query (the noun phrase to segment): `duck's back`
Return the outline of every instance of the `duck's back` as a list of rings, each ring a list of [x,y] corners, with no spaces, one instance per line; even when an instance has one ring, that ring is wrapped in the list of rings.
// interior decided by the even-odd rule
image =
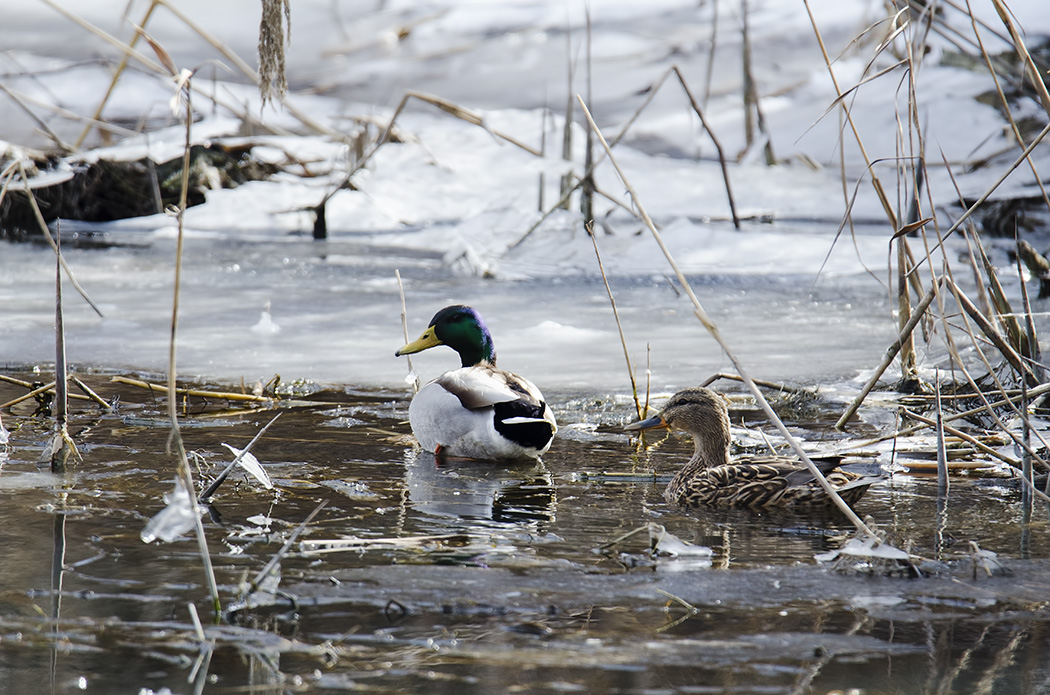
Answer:
[[[689,506],[761,508],[778,506],[799,509],[828,507],[833,502],[807,468],[797,460],[778,457],[741,457],[728,464],[711,468],[685,479],[674,478],[665,491],[667,501]],[[866,491],[878,478],[864,478],[859,475],[837,469],[838,460],[815,460],[817,466],[844,500],[850,504],[860,499]]]
[[[536,387],[521,377],[485,364],[450,371],[424,386],[410,404],[409,415],[413,433],[424,449],[431,452],[440,451],[449,456],[485,459],[514,459],[538,457],[548,449],[556,429],[554,419]]]

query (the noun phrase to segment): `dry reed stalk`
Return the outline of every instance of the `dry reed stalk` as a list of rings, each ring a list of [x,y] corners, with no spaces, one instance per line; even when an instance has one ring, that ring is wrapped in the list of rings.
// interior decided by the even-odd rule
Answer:
[[[1021,249],[1022,242],[1016,239],[1016,228],[1015,231],[1015,242],[1019,248],[1016,256],[1017,270],[1020,286],[1025,324],[1023,334],[1029,348],[1029,352],[1026,356],[1030,361],[1036,383],[1043,383],[1045,379],[1045,369],[1041,363],[1041,351],[1035,328],[1033,310],[1024,277],[1023,256]],[[1021,387],[1023,392],[1027,387],[1027,383],[1022,379]]]
[[[908,286],[908,271],[911,266],[908,262],[907,237],[902,235],[895,242],[897,249],[897,294],[898,324],[900,332],[897,347],[900,353],[901,376],[904,382],[917,380],[915,348],[912,331],[917,323],[911,324],[912,311]],[[916,306],[915,314],[920,319],[922,314]],[[932,297],[935,291],[932,287],[928,296]],[[905,330],[910,323],[911,329]]]
[[[53,141],[58,149],[64,152],[71,152],[74,148],[67,143],[56,133],[52,130],[48,124],[26,105],[26,101],[38,101],[32,100],[27,95],[23,95],[10,89],[4,84],[0,83],[0,90],[10,98],[12,102],[32,120],[37,124],[37,127]]]
[[[869,157],[864,146],[858,129],[853,120],[851,112],[844,102],[840,102],[847,121],[853,133],[860,151],[872,178],[872,184],[875,190],[876,194],[891,225],[895,230],[898,226],[897,220],[881,182],[872,167],[873,162]],[[828,72],[833,84],[836,93],[841,98],[844,94],[840,88],[832,67],[831,61],[818,26],[809,4],[809,0],[802,0],[808,15]]]
[[[176,83],[176,96],[184,99],[185,113],[185,133],[180,196],[176,215],[177,232],[169,347],[168,376],[168,415],[171,426],[171,438],[175,443],[178,456],[177,471],[189,499],[201,559],[213,606],[214,617],[217,621],[221,615],[221,605],[217,584],[197,499],[193,492],[195,487],[187,454],[182,437],[178,420],[176,392],[176,354],[184,240],[184,216],[188,205],[189,175],[191,159],[192,93],[190,82],[192,75],[189,71],[179,72],[167,52],[148,36],[143,34],[161,61],[167,66]]]
[[[998,273],[985,251],[983,245],[978,236],[977,243],[988,281],[988,286],[996,316],[1004,330],[1011,346],[1024,358],[1033,358],[1033,347],[1029,342],[1026,334],[1022,329],[998,278]]]
[[[1012,467],[1020,467],[1020,460],[1013,458],[982,442],[975,437],[947,424],[951,417],[940,417],[940,426],[946,434],[956,437],[970,444],[982,452]],[[924,416],[904,407],[903,413],[910,419],[923,423],[923,427],[913,427],[894,433],[894,437],[902,437],[927,428],[934,428],[938,427],[938,421]]]
[[[588,228],[588,223],[593,221],[593,215],[595,187],[593,160],[593,136],[590,129],[585,129],[585,142],[584,175],[580,182],[580,211],[585,227],[593,237],[593,223]],[[589,5],[585,5],[586,29],[586,51],[585,55],[586,73],[586,89],[588,103],[592,98],[592,50],[591,46],[592,32],[590,9]],[[571,84],[568,92],[571,97],[573,90]]]
[[[30,383],[0,375],[0,380],[15,384],[31,390],[23,395],[0,405],[0,409],[4,409],[33,398],[42,393],[54,393],[56,382],[52,381],[42,386],[36,387]],[[79,394],[71,393],[67,396],[72,399],[87,400],[92,400],[87,396]]]
[[[1050,94],[1042,77],[1042,70],[1036,65],[1016,24],[1011,16],[1011,12],[1001,0],[991,0],[1001,20],[1008,30],[1014,47],[1020,57],[1024,67],[1023,71],[1033,85],[1048,116],[1050,116]]]
[[[395,269],[395,273],[397,281],[401,306],[401,312],[400,316],[402,325],[405,344],[407,345],[410,340],[407,325],[407,310],[404,290],[399,269]],[[406,355],[407,363],[409,374],[413,376],[412,384],[414,393],[418,393],[420,386],[420,379],[415,373],[413,368],[411,355]]]
[[[723,337],[717,326],[711,319],[695,294],[690,284],[678,266],[636,193],[616,161],[609,146],[582,99],[577,94],[577,100],[583,111],[590,127],[605,150],[610,162],[672,269],[675,275],[694,307],[694,314],[709,333],[721,347],[764,412],[834,504],[861,533],[874,537],[874,533],[838,494],[811,460],[795,437],[786,427],[768,403],[761,391]]]
[[[1048,123],[1037,135],[1000,177],[959,217],[943,235],[945,239],[958,229],[963,223],[970,219],[974,212],[991,196],[1013,171],[1029,158],[1031,153],[1043,140],[1050,132],[1050,123]]]
[[[761,379],[753,379],[754,383],[759,385],[776,391],[795,394],[805,394],[810,393],[809,389],[792,387],[788,385]],[[720,379],[725,379],[740,382],[744,381],[739,375],[723,372],[716,372],[700,382],[699,386],[709,386],[716,381]]]
[[[752,147],[754,140],[754,132],[756,128],[765,141],[763,145],[766,166],[775,166],[776,160],[772,146],[771,138],[767,128],[752,70],[752,53],[749,23],[749,5],[748,0],[743,0],[743,5],[741,9],[742,29],[743,100],[745,113],[745,137],[747,148]]]
[[[976,353],[984,365],[987,373],[995,382],[998,391],[1004,398],[994,403],[989,402],[986,392],[980,388],[968,370],[964,367],[964,363],[956,348],[950,332],[945,332],[945,336],[952,359],[961,366],[960,370],[972,390],[972,394],[982,400],[983,406],[953,417],[968,416],[985,412],[1002,432],[1013,441],[1016,446],[1028,453],[1043,466],[1050,470],[1050,465],[1035,452],[1005,424],[995,411],[995,407],[1006,406],[1016,418],[1027,420],[1027,413],[1018,409],[1014,403],[1022,397],[1011,397],[996,375],[995,370],[984,353],[964,314],[964,329],[969,337]],[[1037,393],[1041,394],[1050,389],[1050,385],[1042,384],[1027,392],[1030,398]],[[1033,431],[1044,447],[1050,448],[1050,445],[1038,430]],[[953,282],[950,286],[957,290]],[[968,311],[969,314],[973,317],[973,313]]]
[[[566,31],[567,102],[565,109],[565,115],[562,132],[562,146],[561,157],[563,161],[572,162],[572,128],[574,121],[574,102],[573,97],[574,71],[572,57],[572,36],[571,31]],[[561,209],[568,210],[571,195],[581,183],[572,184],[573,174],[571,170],[560,177],[559,188],[561,196],[556,206]],[[587,177],[588,173],[586,171],[583,178]]]
[[[88,124],[74,143],[74,148],[79,149],[97,122],[101,120],[101,114],[128,64],[129,52],[123,52],[121,58],[105,93]],[[138,26],[146,27],[153,12],[159,4],[159,0],[152,0],[147,10]],[[136,30],[128,43],[128,49],[134,49],[141,36]]]
[[[83,382],[75,375],[70,375],[70,379],[85,395],[84,397],[94,402],[107,411],[113,410],[112,405],[103,399],[92,389]],[[79,396],[76,394],[68,394],[69,397],[74,398]]]
[[[617,327],[629,376],[633,398],[639,420],[643,418],[643,410],[639,400],[638,391],[633,368],[631,362],[629,352],[616,305],[615,299],[610,287],[599,250],[597,240],[593,228],[593,221],[586,221],[585,225],[592,242],[598,265],[612,310]]]
[[[900,351],[902,346],[911,336],[914,330],[918,325],[937,294],[937,289],[943,281],[943,278],[937,280],[913,311],[908,321],[901,330],[896,340],[887,348],[882,361],[868,381],[850,404],[836,423],[836,429],[843,430],[848,422],[855,414],[862,403]]]
[[[32,208],[40,230],[54,251],[61,267],[65,272],[71,283],[78,292],[96,313],[100,317],[104,316],[77,281],[73,273],[59,251],[59,247],[52,235],[44,219],[36,200],[35,194],[30,187],[29,180],[21,160],[18,160],[18,169],[21,177],[26,187],[25,193]]]
[[[217,399],[263,403],[272,403],[275,399],[271,397],[244,393],[215,391],[195,389],[177,388],[174,391],[177,396],[199,397],[209,399]],[[113,376],[110,381],[154,391],[164,394],[169,393],[169,387],[123,376]]]
[[[75,122],[85,122],[100,130],[127,137],[139,134],[137,131],[101,121],[97,121],[83,115],[49,102],[12,90],[0,83],[0,90],[6,94],[22,109],[28,113],[31,112],[25,104],[31,104],[49,111],[65,119]],[[75,148],[59,139],[57,135],[48,134],[61,151],[72,152]],[[38,124],[43,122],[34,114],[30,115]]]
[[[938,490],[940,495],[947,495],[949,488],[949,478],[942,405],[940,395],[939,370],[936,375],[934,384],[935,394],[935,422],[934,427],[937,445],[937,470]]]
[[[985,335],[1015,370],[1024,377],[1034,377],[1021,356],[1015,350],[1011,344],[1006,341],[992,323],[985,317],[964,292],[953,280],[949,279],[947,281],[959,305],[974,321]]]
[[[850,449],[862,448],[884,441],[913,434],[933,425],[933,421],[909,410],[905,409],[906,414],[924,424],[911,427],[888,434],[873,438],[848,447]],[[1010,406],[1014,402],[1020,400],[1020,395],[1008,396],[998,401],[989,401],[985,400],[985,404],[969,410],[951,414],[944,418],[945,423],[956,420],[965,419],[979,414],[992,412],[994,417],[994,409],[1005,406]],[[1050,384],[1044,384],[1029,390],[1030,399],[1050,391]],[[992,451],[985,452],[1007,463],[1015,463],[1018,461]],[[946,426],[946,430],[951,434],[963,437],[970,436]],[[973,398],[981,396],[984,392],[974,392],[967,397]],[[1050,471],[1050,464],[1036,458],[1041,463]]]
[[[967,0],[967,9],[978,48],[984,60],[994,84],[995,89],[1004,113],[1006,116],[1018,145],[1022,144],[1024,140],[1011,108],[1000,83],[997,71],[991,57],[985,47],[978,28],[978,23],[971,10]],[[1040,189],[1047,207],[1050,208],[1050,197],[1033,161],[1029,159],[1029,164],[1033,174],[1034,180]]]
[[[115,37],[68,11],[51,0],[41,0],[47,5],[74,23],[106,42],[121,50],[125,56],[133,58],[152,71],[164,75],[169,74],[161,65],[144,54],[127,45]]]
[[[720,142],[704,115],[703,111],[693,96],[683,76],[677,66],[672,66],[672,70],[677,77],[693,109],[714,145],[718,154],[728,201],[735,229],[740,229],[740,222],[736,210],[725,154]]]

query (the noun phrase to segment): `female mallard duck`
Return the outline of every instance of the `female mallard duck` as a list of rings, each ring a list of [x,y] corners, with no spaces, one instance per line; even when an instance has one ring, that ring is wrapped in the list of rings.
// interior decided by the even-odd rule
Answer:
[[[397,350],[396,356],[412,354],[440,345],[448,345],[460,355],[462,368],[446,372],[423,387],[412,400],[409,409],[409,418],[413,433],[423,448],[437,455],[487,459],[510,459],[537,458],[547,451],[557,430],[557,424],[539,389],[528,379],[496,367],[496,356],[492,338],[480,315],[471,307],[456,305],[439,310],[421,337]]]
[[[807,468],[796,459],[777,456],[744,456],[731,460],[729,454],[731,440],[728,410],[725,399],[703,386],[677,392],[658,415],[626,426],[627,431],[663,427],[682,429],[694,438],[694,453],[689,462],[678,472],[665,489],[664,496],[667,501],[689,506],[742,507],[756,508],[778,506],[805,508],[829,506],[832,501]],[[835,469],[841,460],[835,459],[813,461],[843,499],[851,504],[860,499],[877,477],[865,477]]]

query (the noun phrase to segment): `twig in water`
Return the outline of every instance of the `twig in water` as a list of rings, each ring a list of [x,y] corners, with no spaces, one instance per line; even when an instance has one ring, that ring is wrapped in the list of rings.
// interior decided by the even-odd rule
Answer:
[[[113,409],[112,405],[103,399],[92,389],[84,383],[75,375],[70,375],[70,380],[80,389],[84,392],[89,399],[93,401],[105,410],[109,411]],[[75,394],[68,394],[71,396],[75,396]]]
[[[273,571],[280,561],[288,552],[295,541],[317,515],[327,504],[329,500],[322,500],[292,533],[281,548],[256,575],[250,583],[246,591],[244,591],[244,596],[247,597],[260,586]]]
[[[42,393],[49,392],[54,392],[56,381],[51,381],[44,385],[36,387],[31,383],[25,382],[8,377],[0,376],[0,380],[19,385],[31,390],[23,395],[0,405],[0,409],[4,409],[33,398]],[[70,393],[67,397],[82,400],[92,400],[86,396],[80,394]]]
[[[201,397],[207,399],[221,399],[235,401],[241,401],[267,403],[272,403],[275,399],[274,397],[243,393],[214,391],[197,389],[175,388],[175,396]],[[113,376],[110,381],[137,387],[164,394],[169,393],[169,387],[123,376]]]
[[[577,94],[577,98],[590,126],[605,149],[610,161],[639,212],[694,307],[694,313],[713,338],[718,342],[770,420],[775,426],[831,500],[861,532],[873,537],[875,535],[838,494],[811,460],[797,439],[786,427],[773,410],[736,355],[722,336],[717,326],[711,319],[694,293],[690,284],[678,266],[652,221],[637,194],[624,175],[601,132],[582,99]]]
[[[811,393],[807,389],[788,386],[788,385],[761,379],[753,379],[755,384],[781,392],[797,394],[804,394]],[[724,379],[742,382],[744,381],[739,375],[723,372],[716,372],[702,381],[699,385],[706,387],[720,379]]]

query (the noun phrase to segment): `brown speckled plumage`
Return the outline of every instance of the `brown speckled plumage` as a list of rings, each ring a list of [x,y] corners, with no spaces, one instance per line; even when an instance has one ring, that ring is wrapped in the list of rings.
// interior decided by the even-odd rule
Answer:
[[[694,456],[672,479],[663,494],[668,501],[688,506],[739,507],[757,508],[779,506],[801,509],[829,506],[832,501],[807,468],[796,459],[776,456],[746,456],[730,459],[730,424],[726,402],[720,395],[704,387],[696,387],[677,392],[658,416],[628,425],[628,430],[668,427],[683,430],[694,438]],[[814,462],[843,499],[851,504],[860,499],[870,485],[879,479],[836,470],[839,459],[814,460]]]

